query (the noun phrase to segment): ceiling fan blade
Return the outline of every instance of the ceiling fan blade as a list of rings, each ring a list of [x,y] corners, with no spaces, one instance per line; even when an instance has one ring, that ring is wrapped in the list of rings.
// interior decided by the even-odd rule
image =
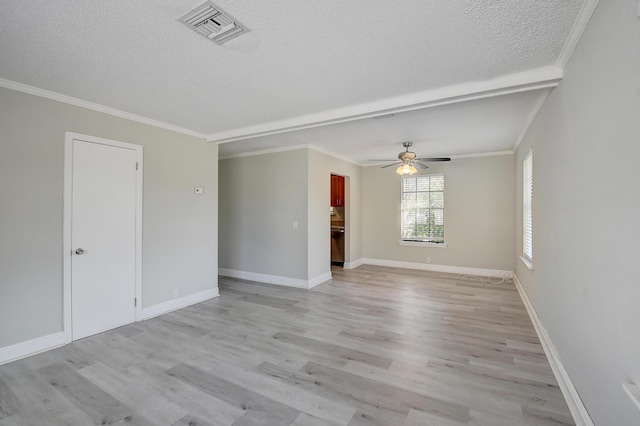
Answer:
[[[368,159],[367,162],[387,162],[396,161],[396,162],[399,160],[391,159]]]
[[[451,158],[445,157],[441,157],[443,158],[420,158],[416,159],[416,160],[428,162],[440,162],[451,161]]]
[[[428,166],[418,161],[414,161],[413,164],[419,168],[424,170],[428,168]]]
[[[397,161],[392,163],[381,167],[381,168],[385,168],[395,166],[401,162]]]

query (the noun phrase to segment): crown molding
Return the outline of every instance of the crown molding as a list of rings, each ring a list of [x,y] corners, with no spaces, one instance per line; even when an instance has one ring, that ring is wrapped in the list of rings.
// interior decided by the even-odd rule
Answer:
[[[0,78],[0,87],[56,101],[106,114],[168,130],[190,136],[207,139],[205,134],[146,117],[123,111],[113,108],[83,100],[51,91],[23,84]]]
[[[494,156],[513,155],[515,151],[507,150],[506,151],[502,151],[486,152],[465,154],[455,155],[451,155],[449,156],[452,160],[469,158],[488,157]],[[386,162],[370,162],[358,164],[364,167],[379,166],[382,164],[386,164],[392,162],[390,161]]]
[[[539,112],[550,93],[551,89],[542,92],[539,96],[532,108],[529,114],[521,131],[516,140],[512,149],[513,152],[516,152],[527,133],[535,118]]]
[[[519,73],[508,75],[485,81],[467,83],[385,99],[337,109],[231,130],[209,134],[207,140],[218,143],[226,143],[258,137],[284,133],[299,130],[411,111],[468,101],[489,98],[498,96],[556,87],[563,76],[562,70],[555,66],[550,66]]]
[[[581,37],[589,21],[600,0],[586,0],[583,4],[570,31],[562,50],[556,62],[556,67],[563,70],[567,64]],[[530,127],[545,101],[551,92],[551,88],[538,95],[540,96],[531,110],[527,120],[513,146],[513,151],[516,152],[519,146],[526,135]]]
[[[453,155],[449,158],[456,159],[472,158],[483,157],[498,156],[509,155],[513,155],[515,151],[507,150],[505,151],[500,151],[480,153],[465,154],[459,155]]]
[[[307,146],[309,149],[335,158],[348,163],[358,166],[362,166],[362,164],[355,161],[354,160],[343,155],[338,154],[331,151],[312,144],[311,144]]]
[[[599,2],[599,0],[585,0],[582,7],[579,12],[570,31],[566,41],[556,63],[557,68],[563,69],[567,65],[568,61],[571,56],[581,37],[584,30]]]
[[[312,144],[300,144],[295,145],[279,147],[224,156],[219,157],[219,160],[224,160],[270,154],[297,150],[306,149],[312,150],[327,155],[354,165],[363,167],[378,166],[386,163],[382,162],[374,162],[360,163],[342,155],[330,151]],[[500,151],[477,153],[454,155],[449,156],[452,159],[458,159],[484,157],[508,155],[513,155],[515,151],[507,150],[505,151]]]
[[[219,160],[248,157],[253,156],[270,154],[291,151],[305,149],[312,150],[335,158],[358,166],[362,165],[354,160],[339,154],[330,151],[312,144],[297,144],[299,145],[294,145],[278,147],[242,153],[219,157]]]
[[[219,160],[224,160],[236,158],[250,157],[253,156],[270,154],[291,151],[304,149],[308,149],[310,145],[304,144],[298,144],[296,145],[285,146],[279,147],[271,148],[254,151],[246,152],[224,156],[219,156]]]

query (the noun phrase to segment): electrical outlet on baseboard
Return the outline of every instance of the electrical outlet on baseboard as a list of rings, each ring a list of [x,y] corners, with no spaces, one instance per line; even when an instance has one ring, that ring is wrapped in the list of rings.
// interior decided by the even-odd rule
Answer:
[[[426,258],[426,263],[431,263],[431,258],[429,257]]]
[[[179,288],[174,288],[173,291],[173,298],[177,298],[179,294],[178,289]]]

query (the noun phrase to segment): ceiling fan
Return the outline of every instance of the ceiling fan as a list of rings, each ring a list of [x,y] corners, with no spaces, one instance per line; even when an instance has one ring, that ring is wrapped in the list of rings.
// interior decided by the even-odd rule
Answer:
[[[416,166],[421,169],[426,169],[429,167],[422,162],[440,162],[451,161],[451,158],[446,157],[434,158],[415,158],[417,157],[415,153],[408,150],[412,146],[412,142],[403,142],[402,145],[406,150],[398,154],[398,160],[367,160],[370,161],[374,161],[378,162],[385,161],[393,161],[393,163],[383,166],[382,169],[400,164],[396,172],[401,175],[412,174],[417,172]]]

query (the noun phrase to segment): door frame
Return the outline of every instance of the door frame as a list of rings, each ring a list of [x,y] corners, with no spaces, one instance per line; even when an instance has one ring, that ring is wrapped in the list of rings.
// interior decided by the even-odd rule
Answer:
[[[351,176],[341,173],[331,171],[330,175],[340,176],[344,178],[344,186],[343,190],[344,202],[345,215],[344,219],[345,223],[344,232],[344,259],[343,267],[346,269],[350,269],[353,267],[347,268],[344,265],[351,265],[351,198],[351,190],[350,185]],[[329,254],[329,259],[331,259],[331,239],[327,237]]]
[[[86,142],[134,150],[136,154],[136,158],[138,169],[136,176],[135,249],[135,295],[137,302],[135,308],[135,322],[142,320],[142,206],[143,198],[142,194],[143,184],[143,146],[139,145],[70,132],[65,132],[64,161],[63,212],[63,331],[65,343],[69,343],[73,341],[72,324],[72,299],[71,295],[72,287],[71,273],[72,259],[72,226],[73,176],[73,141],[78,140]]]

